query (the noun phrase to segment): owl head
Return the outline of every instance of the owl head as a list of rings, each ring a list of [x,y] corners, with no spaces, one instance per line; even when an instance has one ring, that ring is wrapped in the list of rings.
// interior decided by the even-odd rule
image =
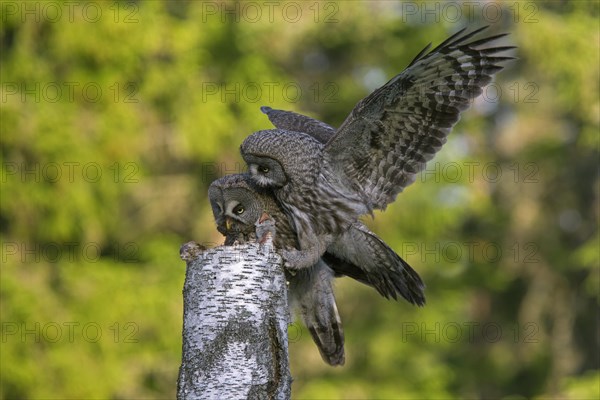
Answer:
[[[278,129],[258,131],[246,138],[240,147],[241,154],[248,166],[248,171],[254,182],[262,188],[280,189],[290,183],[302,181],[312,177],[318,168],[323,145],[308,134]]]
[[[216,180],[209,186],[209,198],[213,213],[217,226],[217,230],[222,234],[227,237],[233,236],[238,237],[241,235],[246,238],[255,233],[255,224],[262,214],[265,209],[265,205],[260,194],[256,190],[249,176],[241,174],[229,175]]]

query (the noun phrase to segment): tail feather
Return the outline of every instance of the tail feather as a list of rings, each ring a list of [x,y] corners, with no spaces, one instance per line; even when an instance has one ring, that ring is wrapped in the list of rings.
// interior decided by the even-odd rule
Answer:
[[[290,296],[294,304],[299,310],[302,321],[308,329],[324,361],[333,366],[345,364],[344,341],[344,335],[341,321],[338,312],[332,286],[333,272],[323,261],[319,261],[312,269],[299,271],[290,280]]]
[[[413,304],[421,306],[425,304],[424,284],[417,272],[376,235],[370,231],[361,223],[357,222],[348,230],[341,235],[333,244],[329,246],[323,258],[337,275],[346,275],[360,282],[373,287],[384,297],[396,299],[400,295]]]

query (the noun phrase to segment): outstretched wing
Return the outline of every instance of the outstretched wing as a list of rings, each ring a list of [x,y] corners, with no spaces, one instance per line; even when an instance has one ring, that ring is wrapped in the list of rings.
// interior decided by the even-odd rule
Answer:
[[[331,140],[326,144],[325,155],[332,168],[345,175],[348,185],[362,192],[370,201],[372,208],[384,209],[407,186],[415,180],[415,176],[446,142],[447,135],[459,119],[460,113],[468,108],[471,101],[482,93],[482,89],[503,66],[498,64],[515,57],[497,56],[498,53],[515,48],[511,46],[495,47],[486,46],[492,41],[506,35],[502,34],[467,42],[472,37],[485,28],[463,35],[464,29],[447,39],[432,51],[428,52],[430,45],[421,51],[405,70],[358,103]]]
[[[276,128],[291,131],[299,132],[308,134],[320,142],[325,143],[331,139],[335,132],[335,129],[329,125],[325,123],[307,116],[290,111],[273,109],[264,105],[260,110],[265,114],[266,114],[271,122]]]

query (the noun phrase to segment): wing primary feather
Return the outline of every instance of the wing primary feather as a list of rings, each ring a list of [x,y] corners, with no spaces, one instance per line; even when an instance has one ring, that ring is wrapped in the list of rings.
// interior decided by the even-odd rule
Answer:
[[[451,41],[444,46],[446,48],[455,47],[462,44],[463,43],[467,40],[481,32],[489,28],[489,25],[488,25],[475,30],[461,37]]]
[[[415,58],[411,61],[407,67],[408,68],[414,64],[431,48],[432,44],[433,43],[429,43],[428,45],[419,52]]]
[[[482,55],[489,55],[505,51],[512,50],[518,48],[515,46],[500,46],[498,47],[494,47],[478,50]]]
[[[488,57],[487,60],[490,64],[493,64],[508,61],[516,59],[515,57],[507,56],[501,56],[499,57]]]
[[[495,40],[499,39],[508,35],[510,33],[502,33],[477,40],[464,44],[461,46],[466,46],[470,48],[474,48],[481,45],[486,44]]]
[[[489,26],[484,26],[469,33],[463,36],[459,36],[468,28],[463,28],[445,40],[428,53],[425,53],[432,47],[430,42],[410,63],[407,68],[413,65],[422,58],[428,55],[432,54],[445,48],[450,48],[459,44],[460,44],[479,33],[489,28]],[[507,33],[496,35],[486,39],[482,39],[483,43],[494,40],[507,35]],[[473,43],[477,43],[477,41],[465,45],[472,46]]]
[[[462,33],[466,31],[466,27],[457,32],[446,39],[433,49],[431,53],[435,52],[436,51],[450,43],[451,43],[456,40],[460,40],[461,39],[457,39]]]
[[[490,42],[503,38],[507,34],[497,34],[477,40],[472,38],[490,27],[485,26],[468,33],[463,29],[445,40],[433,50],[428,46],[412,61],[408,68],[358,103],[335,134],[326,143],[325,151],[330,163],[343,172],[348,186],[356,188],[360,195],[367,199],[370,207],[383,210],[405,187],[413,183],[416,175],[441,148],[453,125],[459,120],[461,112],[471,106],[473,99],[481,94],[484,86],[492,80],[494,74],[504,68],[504,62],[516,59],[510,55],[497,54],[515,48],[511,46],[485,46]]]

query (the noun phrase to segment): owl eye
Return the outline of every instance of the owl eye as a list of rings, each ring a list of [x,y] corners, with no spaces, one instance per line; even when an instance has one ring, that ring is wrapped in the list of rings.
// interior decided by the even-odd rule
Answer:
[[[239,205],[233,209],[234,214],[241,215],[245,210],[243,206]]]
[[[269,171],[269,167],[263,166],[258,166],[258,171],[262,173],[268,173]]]

